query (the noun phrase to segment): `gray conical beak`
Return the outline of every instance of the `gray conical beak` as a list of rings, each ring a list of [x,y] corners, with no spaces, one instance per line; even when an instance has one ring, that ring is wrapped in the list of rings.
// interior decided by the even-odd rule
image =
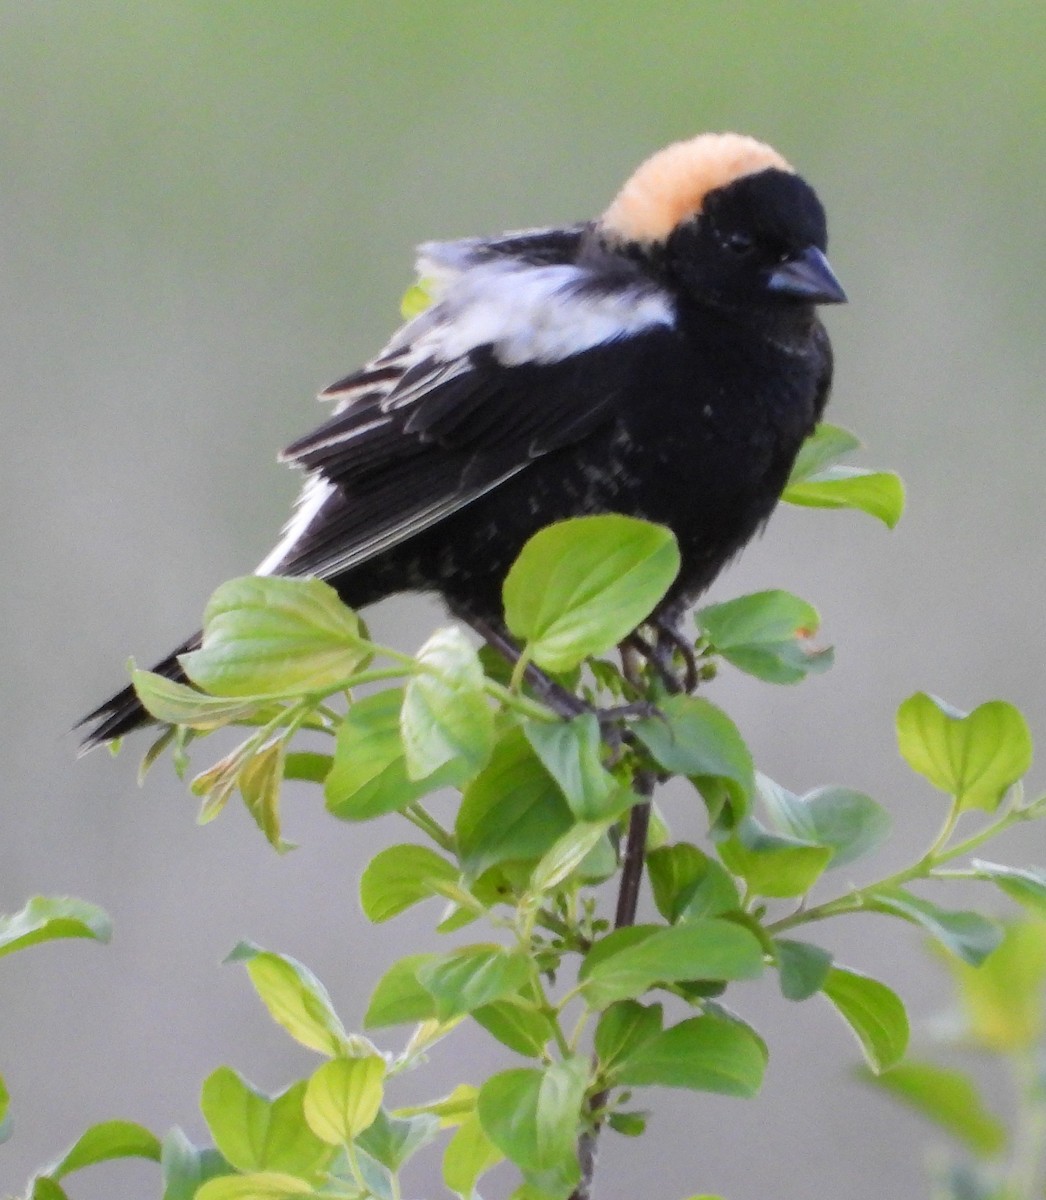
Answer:
[[[767,280],[767,289],[774,294],[813,304],[846,303],[847,297],[824,253],[816,247],[810,245],[798,255],[781,264],[772,271]]]

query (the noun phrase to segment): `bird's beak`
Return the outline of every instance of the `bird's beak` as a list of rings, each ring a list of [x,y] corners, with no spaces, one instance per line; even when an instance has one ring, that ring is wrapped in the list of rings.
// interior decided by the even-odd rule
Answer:
[[[767,289],[776,295],[814,304],[846,303],[847,297],[823,252],[815,246],[809,246],[800,253],[774,269],[767,279]]]

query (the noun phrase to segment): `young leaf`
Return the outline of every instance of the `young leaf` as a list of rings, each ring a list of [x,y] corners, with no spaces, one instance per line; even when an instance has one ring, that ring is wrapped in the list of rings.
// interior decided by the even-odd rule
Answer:
[[[19,913],[0,916],[0,957],[45,941],[67,938],[84,938],[106,943],[111,939],[111,924],[107,915],[96,906],[75,898],[38,896],[30,899]]]
[[[275,1097],[269,1097],[254,1088],[229,1067],[220,1067],[204,1081],[201,1096],[201,1110],[219,1151],[227,1162],[241,1172],[276,1171],[319,1182],[331,1158],[331,1149],[306,1126],[303,1110],[305,1082],[299,1081]]]
[[[749,1027],[740,1022],[710,1015],[688,1019],[657,1034],[634,1049],[619,1066],[616,1081],[622,1084],[677,1087],[750,1098],[759,1092],[768,1056],[765,1046]]]
[[[242,797],[249,812],[270,844],[280,853],[292,848],[292,844],[284,841],[281,835],[281,827],[279,803],[283,775],[285,743],[281,740],[277,740],[250,756],[239,771],[237,778]]]
[[[647,854],[647,864],[656,906],[666,921],[673,923],[703,917],[713,917],[738,909],[740,898],[735,881],[720,864],[689,843],[678,843],[661,847]]]
[[[953,911],[945,910],[900,888],[876,890],[869,895],[867,907],[903,918],[922,927],[954,954],[973,966],[979,966],[998,945],[1004,934],[999,924],[971,911]]]
[[[32,1189],[27,1200],[69,1200],[67,1193],[60,1185],[48,1176],[38,1176],[32,1180]]]
[[[433,303],[432,286],[432,281],[418,278],[405,292],[400,303],[400,313],[404,320],[410,320],[425,311]]]
[[[459,872],[454,865],[429,848],[411,844],[390,846],[379,853],[366,867],[360,879],[360,902],[364,913],[372,922],[379,923],[398,915],[415,904],[440,893],[440,884],[457,883]]]
[[[817,993],[822,988],[831,968],[832,956],[829,952],[815,945],[786,939],[775,939],[774,946],[776,951],[781,993],[787,1000],[802,1001]]]
[[[1046,872],[1040,868],[1019,868],[973,859],[970,864],[978,879],[991,880],[1006,894],[1019,903],[1031,913],[1046,918]]]
[[[531,878],[530,890],[539,896],[556,888],[588,862],[591,854],[606,838],[611,822],[601,821],[597,823],[579,822],[566,831],[543,856],[535,868]]]
[[[131,681],[139,700],[148,713],[159,721],[174,725],[184,725],[199,730],[212,730],[253,715],[259,708],[259,700],[252,698],[241,700],[214,696],[152,672],[135,669],[131,674]]]
[[[594,1038],[595,1048],[601,1071],[613,1078],[620,1064],[661,1033],[663,1013],[661,1004],[645,1006],[633,1000],[624,1000],[613,1003],[601,1014]]]
[[[178,1127],[174,1127],[163,1137],[160,1160],[163,1188],[162,1200],[193,1200],[203,1183],[210,1179],[231,1173],[233,1168],[216,1149],[195,1147]]]
[[[753,818],[746,817],[729,839],[718,845],[720,857],[730,871],[744,879],[750,891],[757,895],[776,898],[783,898],[805,895],[822,874],[832,856],[832,849],[793,838],[772,834]]]
[[[513,728],[498,742],[488,766],[468,784],[455,823],[460,860],[471,876],[476,877],[492,866],[507,862],[537,860],[573,825],[571,813],[559,789],[538,759],[521,731]]]
[[[285,779],[318,783],[323,783],[330,771],[333,764],[333,756],[311,751],[294,751],[285,755],[283,773]]]
[[[431,1114],[439,1120],[441,1130],[458,1127],[474,1113],[478,1088],[468,1084],[459,1084],[448,1095],[430,1103],[400,1108],[394,1111],[393,1116],[407,1118],[422,1114]]]
[[[493,1002],[519,990],[530,976],[530,965],[524,954],[492,945],[465,946],[446,955],[435,956],[417,969],[417,981],[433,996],[437,1020],[444,1022]]]
[[[875,849],[889,836],[890,819],[885,809],[871,798],[861,793],[843,787],[822,787],[799,797],[760,773],[756,780],[759,793],[765,805],[772,824],[778,832],[808,843],[829,847],[833,851],[828,870],[848,864]]]
[[[659,715],[635,723],[633,729],[658,764],[670,773],[688,776],[708,800],[721,789],[730,812],[729,825],[733,825],[746,811],[754,790],[754,770],[751,755],[735,725],[721,710],[702,698],[684,695],[670,696],[659,704]]]
[[[876,1073],[889,1069],[901,1060],[907,1046],[909,1029],[906,1011],[898,996],[884,984],[860,973],[841,967],[832,967],[821,990],[832,1003],[855,1035],[871,1070]]]
[[[327,808],[333,815],[348,821],[366,820],[402,809],[437,788],[463,780],[467,772],[462,764],[450,763],[424,779],[414,780],[408,777],[400,726],[400,717],[404,694],[402,689],[388,689],[359,699],[351,707],[338,729],[334,762],[325,780],[324,789]]]
[[[419,954],[405,957],[394,964],[379,981],[372,994],[363,1022],[365,1028],[376,1028],[399,1024],[424,1021],[435,1018],[435,1002],[433,997],[418,981],[417,974],[420,967],[438,958],[433,954]]]
[[[1002,942],[980,966],[973,967],[950,958],[945,963],[955,978],[967,1037],[978,1047],[1003,1055],[1031,1054],[1041,1038],[1044,1024],[1044,1002],[1043,985],[1046,980],[1046,922],[1033,918],[1005,923]]]
[[[392,1117],[381,1108],[371,1124],[357,1138],[358,1147],[380,1164],[393,1172],[397,1171],[420,1149],[438,1135],[440,1128],[440,1120],[432,1114],[423,1113],[407,1118]]]
[[[416,655],[418,669],[406,686],[400,719],[407,777],[415,782],[452,763],[466,768],[469,775],[476,773],[489,758],[494,739],[494,715],[483,690],[484,676],[477,654],[459,627],[453,626],[435,632]]]
[[[244,962],[253,985],[275,1021],[300,1043],[323,1054],[335,1056],[346,1052],[350,1045],[348,1036],[334,1010],[329,994],[314,974],[302,964],[289,956],[263,950],[245,941],[239,944],[225,960]]]
[[[471,1017],[484,1029],[505,1046],[526,1057],[539,1058],[554,1035],[554,1029],[551,1021],[544,1013],[516,998],[509,997],[472,1010]]]
[[[473,1200],[475,1185],[480,1176],[504,1159],[505,1155],[497,1148],[484,1131],[477,1114],[473,1112],[459,1127],[448,1143],[443,1156],[442,1174],[446,1187],[464,1200]]]
[[[649,615],[679,572],[679,551],[670,530],[628,517],[613,514],[564,520],[541,531],[528,541],[506,578],[503,591],[506,623],[511,633],[525,642],[532,659],[539,667],[554,672],[569,670],[588,657],[608,653]]]
[[[961,1142],[978,1156],[991,1156],[999,1153],[1007,1146],[1006,1126],[986,1108],[974,1080],[963,1072],[929,1063],[907,1060],[877,1075],[869,1074],[869,1080],[911,1106]]]
[[[224,583],[213,595],[205,610],[202,648],[182,655],[179,660],[191,681],[211,694],[230,697],[324,693],[338,687],[370,658],[372,648],[362,635],[357,615],[343,605],[332,587],[318,579],[249,576]]]
[[[763,955],[759,942],[747,929],[726,920],[701,918],[668,928],[655,928],[640,940],[636,937],[642,926],[616,931],[597,943],[600,954],[589,952],[579,974],[582,994],[590,1008],[603,1009],[614,1001],[639,997],[656,984],[695,980],[734,980],[754,978],[762,973]]]
[[[161,1155],[161,1142],[153,1133],[139,1124],[121,1120],[113,1120],[92,1125],[57,1162],[46,1171],[47,1175],[56,1182],[75,1171],[105,1161],[123,1158],[142,1158],[159,1162]]]
[[[831,665],[833,655],[830,649],[814,650],[805,644],[820,628],[820,618],[813,606],[788,592],[778,590],[761,592],[703,608],[696,615],[698,626],[716,652],[738,669],[769,682],[786,684],[798,682],[810,673],[823,670]]]
[[[543,1070],[523,1068],[501,1072],[487,1080],[480,1090],[477,1102],[477,1112],[484,1132],[499,1150],[526,1172],[550,1171],[560,1176],[564,1182],[576,1182],[578,1175],[575,1147],[579,1129],[581,1108],[588,1082],[588,1064],[580,1057],[555,1063]]]
[[[304,1093],[303,1112],[309,1127],[319,1139],[331,1146],[337,1146],[352,1141],[373,1123],[381,1107],[386,1066],[384,1059],[376,1055],[366,1057],[336,1058],[320,1066],[309,1079]]]
[[[897,714],[897,735],[901,754],[912,768],[944,792],[955,797],[961,811],[977,808],[993,813],[1010,787],[1029,770],[1032,758],[1032,741],[1027,725],[1019,710],[1004,701],[992,701],[981,705],[965,717],[925,693],[917,693],[901,704]]]
[[[587,713],[571,720],[551,722],[529,721],[524,724],[525,735],[543,765],[559,786],[574,816],[581,821],[596,821],[619,815],[622,809],[621,786],[602,764],[601,755],[603,748],[598,720],[594,713]]]

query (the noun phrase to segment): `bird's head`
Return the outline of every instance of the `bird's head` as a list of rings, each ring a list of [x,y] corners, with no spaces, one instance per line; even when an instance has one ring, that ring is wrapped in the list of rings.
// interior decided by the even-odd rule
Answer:
[[[698,300],[729,306],[787,306],[845,302],[846,297],[825,256],[827,236],[824,210],[814,191],[772,147],[748,137],[726,133],[706,134],[668,146],[645,161],[628,180],[598,223],[599,236],[608,247],[631,250],[656,261],[671,283]]]

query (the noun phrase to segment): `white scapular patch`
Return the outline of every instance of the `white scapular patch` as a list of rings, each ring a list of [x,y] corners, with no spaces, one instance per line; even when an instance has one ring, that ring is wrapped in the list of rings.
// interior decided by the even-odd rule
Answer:
[[[536,266],[508,261],[479,265],[458,276],[439,303],[439,320],[433,320],[414,345],[419,352],[444,361],[462,358],[481,346],[491,346],[497,360],[506,366],[557,362],[588,349],[657,327],[674,324],[674,311],[669,296],[652,285],[632,284],[606,291],[585,287],[590,281],[585,268],[569,265]]]
[[[302,491],[297,499],[294,513],[284,528],[280,541],[255,569],[254,574],[261,576],[276,574],[280,565],[308,528],[325,502],[336,489],[334,485],[317,473],[307,475]]]

